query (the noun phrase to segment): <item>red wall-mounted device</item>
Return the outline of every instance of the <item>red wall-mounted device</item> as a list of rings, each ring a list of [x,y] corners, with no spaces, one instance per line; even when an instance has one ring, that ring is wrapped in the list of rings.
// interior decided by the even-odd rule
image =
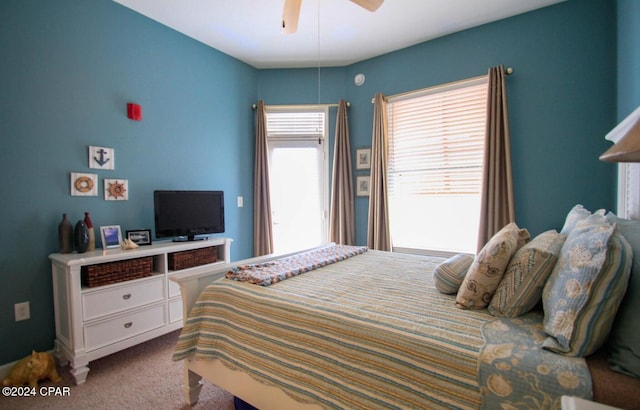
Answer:
[[[142,110],[140,105],[139,104],[131,103],[127,103],[127,117],[132,120],[141,121],[142,117]]]

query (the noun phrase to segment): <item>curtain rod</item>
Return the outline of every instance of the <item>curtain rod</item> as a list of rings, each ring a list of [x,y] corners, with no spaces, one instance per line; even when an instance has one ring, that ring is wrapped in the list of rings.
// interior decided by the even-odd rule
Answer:
[[[300,104],[298,105],[277,105],[277,107],[299,107],[303,106],[314,107],[337,107],[340,105],[338,104]],[[252,104],[251,108],[254,110],[257,108],[257,104]],[[350,102],[346,102],[346,106],[350,108]],[[270,105],[266,105],[267,108]]]
[[[395,98],[417,93],[422,92],[431,88],[435,88],[446,87],[454,85],[459,83],[477,80],[483,77],[487,77],[487,74],[483,75],[465,79],[459,80],[444,84],[437,85],[430,87],[424,89],[411,91],[388,96],[385,96],[386,99],[391,98]],[[504,70],[506,75],[508,76],[513,74],[515,70],[511,67],[509,67]],[[372,97],[371,101],[372,105],[376,99]]]

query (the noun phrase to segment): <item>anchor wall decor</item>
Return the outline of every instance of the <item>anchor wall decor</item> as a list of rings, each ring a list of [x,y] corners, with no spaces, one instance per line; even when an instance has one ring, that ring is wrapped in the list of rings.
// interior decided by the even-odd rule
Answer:
[[[98,169],[111,170],[115,169],[115,153],[113,148],[90,146],[89,149],[89,168]]]

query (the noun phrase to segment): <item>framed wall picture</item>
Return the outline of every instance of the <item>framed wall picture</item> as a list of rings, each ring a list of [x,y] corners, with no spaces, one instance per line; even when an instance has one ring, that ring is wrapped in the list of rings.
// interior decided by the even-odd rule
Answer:
[[[120,247],[122,242],[122,237],[121,230],[119,225],[112,225],[108,226],[100,226],[101,237],[103,249],[116,248]]]
[[[81,173],[77,173],[71,172],[70,175],[71,196],[97,196],[98,178],[98,174]]]
[[[368,196],[369,192],[370,176],[357,176],[356,179],[356,195],[359,196]]]
[[[115,160],[115,153],[113,148],[102,147],[94,146],[89,146],[89,168],[96,169],[110,170],[114,170],[115,166],[114,162]]]
[[[109,201],[128,200],[129,190],[128,184],[128,180],[118,179],[104,179],[104,200]]]
[[[151,230],[147,229],[140,230],[126,230],[126,238],[130,240],[138,245],[151,245],[152,243]]]
[[[371,151],[370,147],[365,149],[356,149],[356,169],[371,169]]]

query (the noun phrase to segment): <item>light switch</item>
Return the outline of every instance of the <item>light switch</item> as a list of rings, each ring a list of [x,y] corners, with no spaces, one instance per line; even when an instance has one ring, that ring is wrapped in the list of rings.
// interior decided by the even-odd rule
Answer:
[[[237,199],[237,207],[243,207],[243,198],[242,196],[238,196]]]

